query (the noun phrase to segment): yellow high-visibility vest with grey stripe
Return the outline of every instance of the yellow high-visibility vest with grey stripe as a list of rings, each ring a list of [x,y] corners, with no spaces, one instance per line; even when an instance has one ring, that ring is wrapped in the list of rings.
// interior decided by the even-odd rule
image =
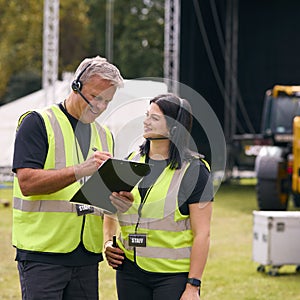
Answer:
[[[125,214],[118,214],[119,222],[121,227],[120,242],[119,246],[124,251],[127,258],[136,262],[138,266],[147,271],[151,272],[166,273],[189,272],[190,264],[190,255],[193,242],[193,234],[191,228],[189,215],[182,215],[178,206],[178,193],[182,179],[190,163],[184,162],[181,169],[176,170],[172,170],[167,166],[154,184],[147,192],[147,198],[142,209],[139,225],[135,231],[138,220],[138,209],[141,202],[141,198],[137,186],[132,191],[134,198],[134,202],[131,208]],[[130,247],[128,236],[134,233],[142,233],[147,235],[147,243],[146,247]],[[134,154],[128,159],[145,162],[145,156],[142,157],[138,154]]]
[[[77,215],[75,204],[69,201],[73,195],[80,187],[80,182],[78,181],[57,192],[43,195],[25,196],[21,192],[17,176],[14,176],[14,190],[13,225],[12,242],[17,248],[32,251],[59,253],[68,253],[74,250],[79,244],[82,241],[86,249],[94,253],[98,253],[102,252],[103,242],[102,228],[103,224],[103,212],[97,209],[91,214],[84,215],[85,217]],[[45,123],[49,147],[44,167],[44,169],[59,169],[83,162],[83,156],[71,125],[65,115],[57,105],[53,105],[40,112]],[[91,123],[91,134],[90,149],[95,146],[100,150],[113,152],[113,141],[112,136],[108,128],[102,127],[96,123]],[[89,151],[88,156],[92,156],[92,150]]]

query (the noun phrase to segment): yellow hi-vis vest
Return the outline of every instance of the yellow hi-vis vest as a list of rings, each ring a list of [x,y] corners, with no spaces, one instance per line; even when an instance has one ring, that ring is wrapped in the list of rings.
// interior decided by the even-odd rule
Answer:
[[[121,228],[119,245],[129,260],[134,261],[141,269],[151,272],[166,273],[189,272],[190,264],[190,255],[193,242],[193,235],[190,223],[190,217],[187,215],[182,215],[178,206],[178,193],[182,179],[190,163],[184,162],[181,169],[172,170],[167,166],[157,180],[153,186],[149,188],[146,197],[147,197],[141,212],[141,217],[138,223],[138,209],[141,203],[141,199],[137,186],[132,191],[134,198],[133,206],[124,214],[119,213],[118,216]],[[146,234],[147,238],[146,243],[146,247],[133,247],[129,246],[129,234]],[[128,158],[137,161],[145,162],[145,156],[141,157],[138,153]]]
[[[12,238],[13,245],[19,249],[42,252],[61,253],[68,253],[74,250],[82,240],[85,248],[90,252],[99,253],[102,251],[103,243],[103,213],[99,210],[95,208],[94,213],[83,216],[77,216],[75,204],[68,202],[74,194],[79,188],[80,184],[78,181],[57,192],[43,195],[25,196],[21,192],[17,176],[14,176],[14,183],[13,227]],[[84,161],[83,156],[75,136],[73,129],[66,116],[57,105],[52,105],[40,113],[45,123],[47,133],[49,148],[44,167],[44,169],[59,169],[77,164]],[[113,146],[113,141],[112,136],[109,130],[94,122],[91,125],[91,134],[90,149],[95,146],[100,150],[112,152]],[[91,149],[88,156],[92,155]]]

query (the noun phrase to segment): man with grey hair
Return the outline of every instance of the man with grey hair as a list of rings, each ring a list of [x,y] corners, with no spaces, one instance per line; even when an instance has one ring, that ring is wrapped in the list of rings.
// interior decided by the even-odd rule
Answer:
[[[92,175],[102,163],[113,155],[113,136],[107,127],[100,125],[94,121],[107,107],[118,87],[122,86],[123,80],[118,69],[104,58],[98,57],[84,59],[75,72],[71,93],[63,102],[49,106],[40,111],[33,111],[23,114],[20,118],[16,135],[13,161],[14,183],[14,198],[12,243],[15,248],[23,300],[52,300],[98,299],[98,264],[102,261],[103,237],[103,212],[99,209],[86,205],[72,204],[70,200],[74,194],[86,180],[88,176]],[[133,200],[131,193],[121,192],[110,197],[113,204],[121,211],[128,208]]]

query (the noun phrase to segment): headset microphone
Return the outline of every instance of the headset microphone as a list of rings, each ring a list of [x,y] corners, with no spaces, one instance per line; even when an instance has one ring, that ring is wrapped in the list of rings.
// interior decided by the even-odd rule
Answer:
[[[152,138],[150,137],[145,139],[150,141],[154,140],[166,140],[170,138],[168,137],[156,137]]]
[[[77,91],[79,94],[88,105],[93,109],[94,107],[86,97],[82,94],[80,90],[77,90]]]

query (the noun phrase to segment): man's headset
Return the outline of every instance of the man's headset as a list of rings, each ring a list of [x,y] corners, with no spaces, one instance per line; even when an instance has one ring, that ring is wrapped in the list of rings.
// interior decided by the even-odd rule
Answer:
[[[93,106],[87,98],[83,95],[81,91],[82,87],[82,81],[81,83],[80,79],[83,74],[91,65],[91,63],[89,63],[79,74],[75,80],[73,81],[71,86],[73,91],[76,92],[80,93],[79,94],[89,106],[93,109]]]

